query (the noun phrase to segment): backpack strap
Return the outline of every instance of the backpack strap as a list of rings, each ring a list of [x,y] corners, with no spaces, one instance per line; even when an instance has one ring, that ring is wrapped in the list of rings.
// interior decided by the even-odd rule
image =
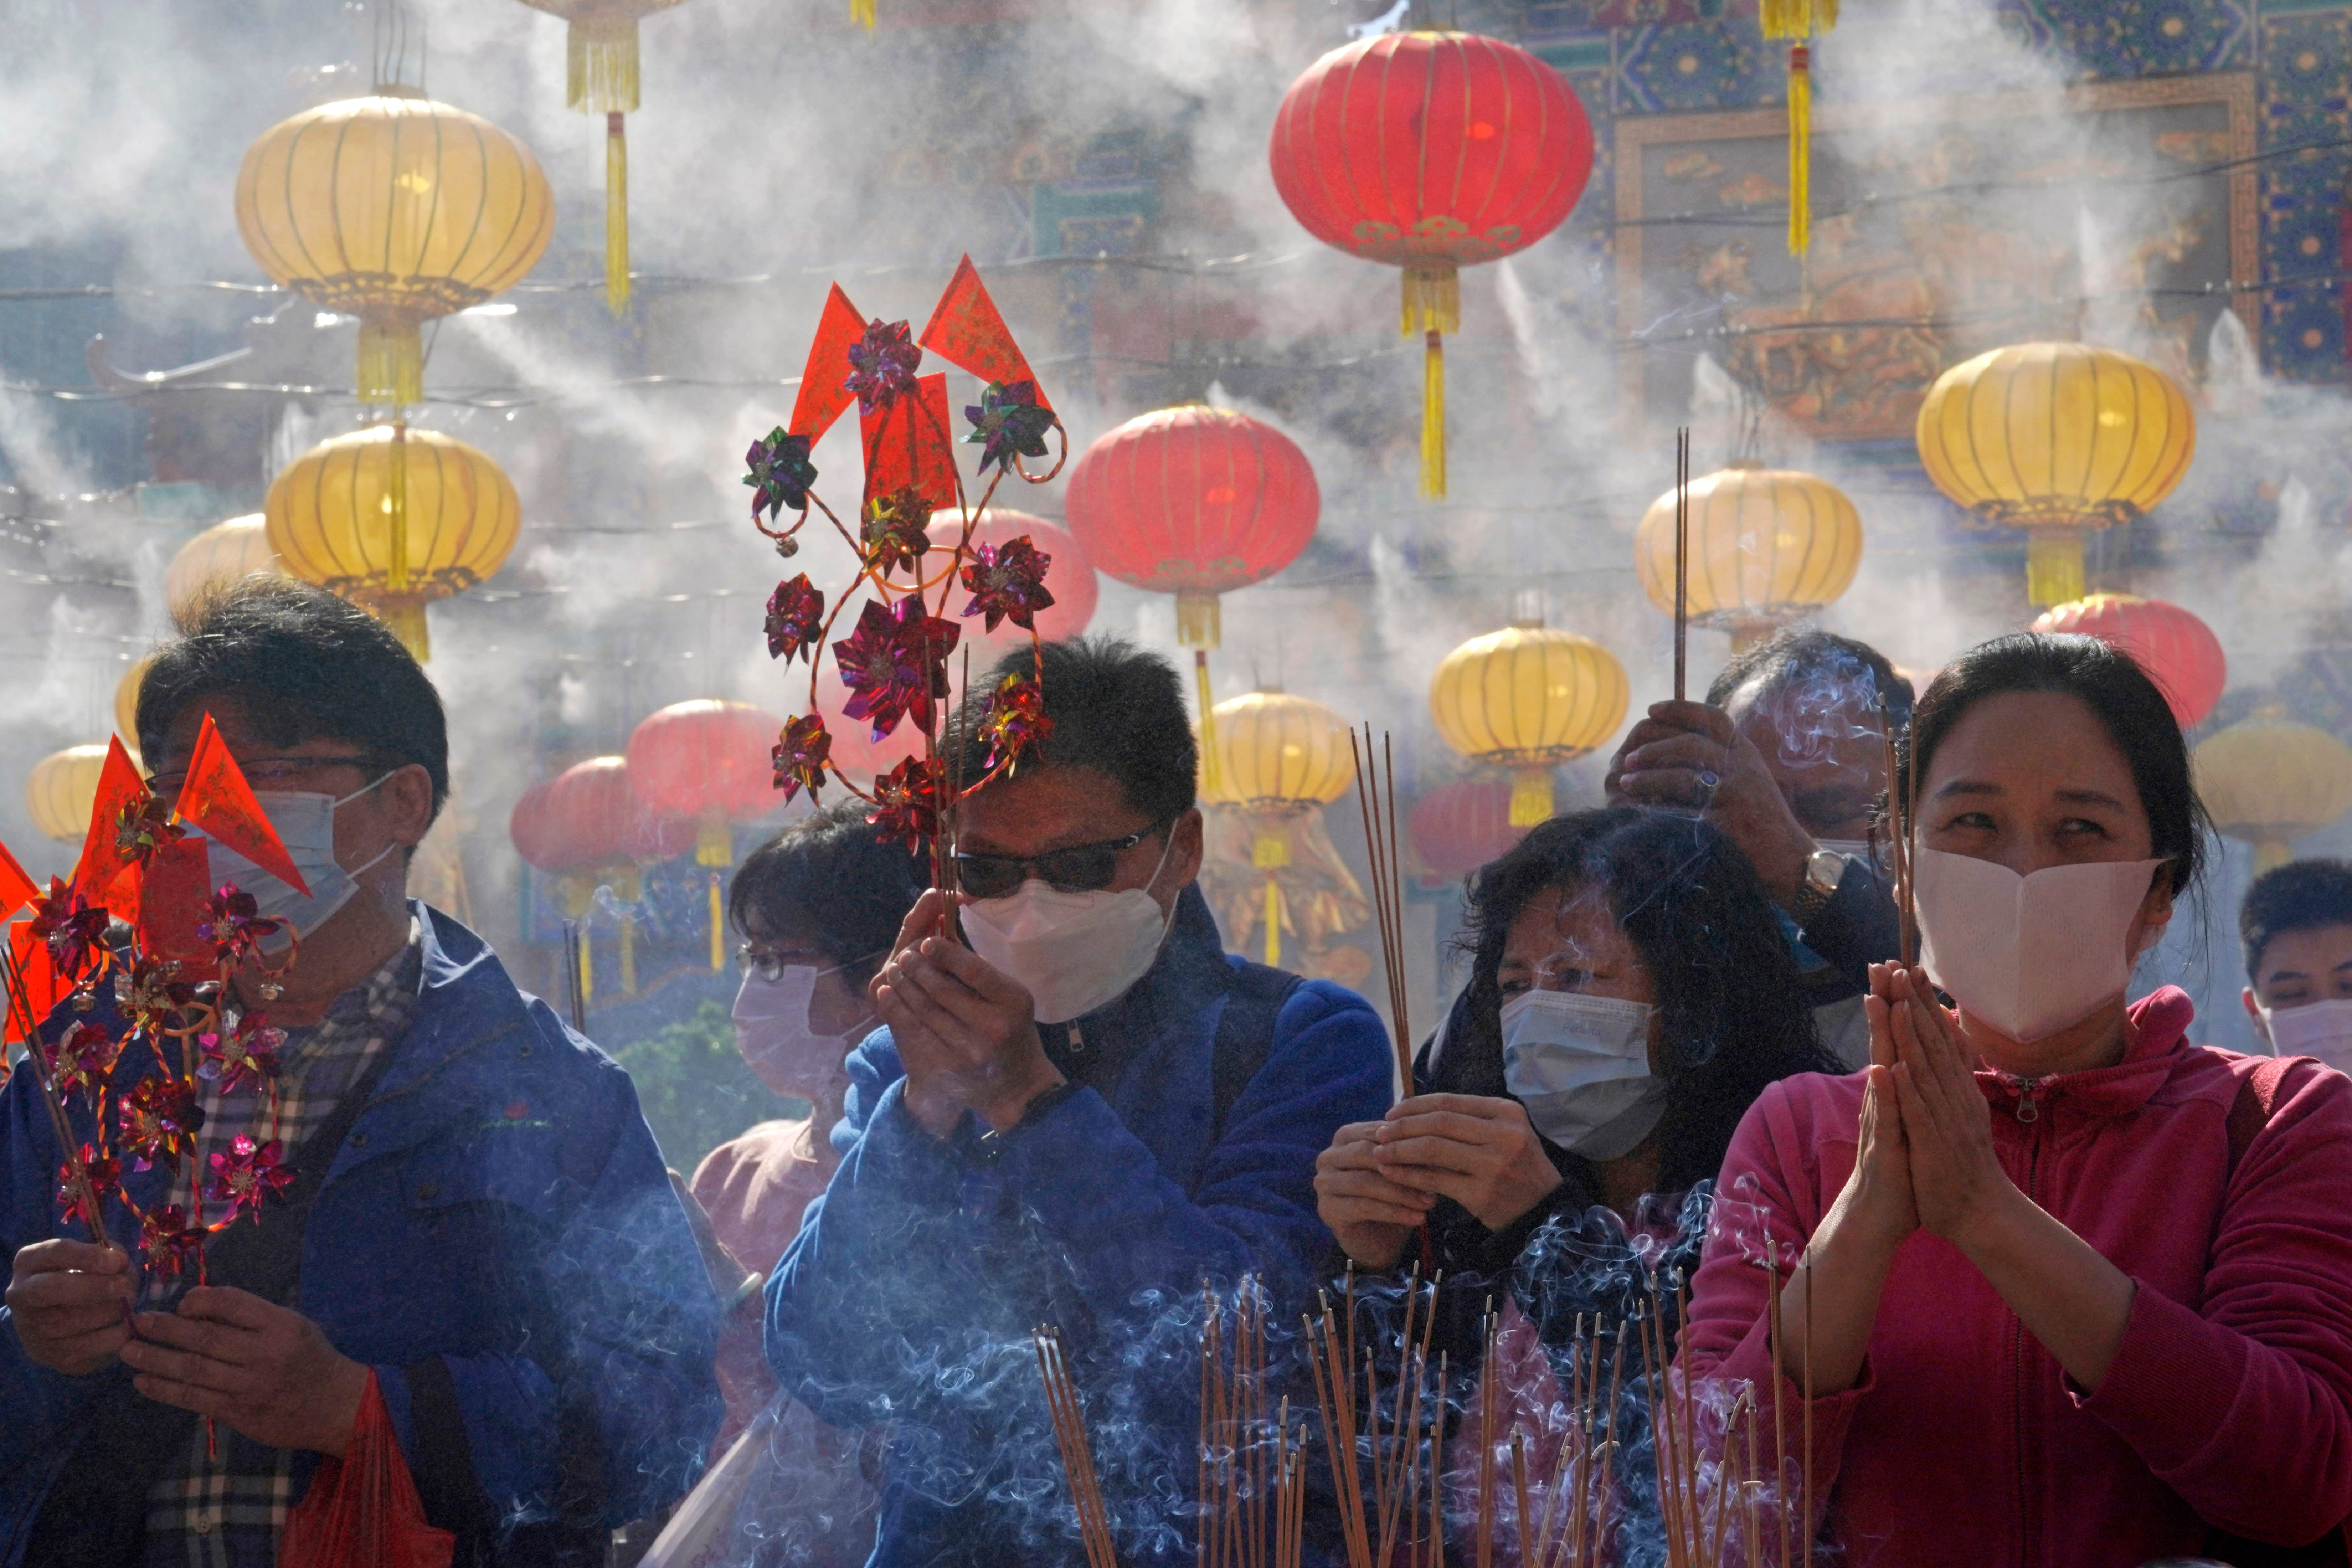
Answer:
[[[1213,1040],[1212,1064],[1213,1143],[1222,1140],[1229,1111],[1270,1057],[1277,1015],[1304,981],[1298,975],[1244,960],[1228,987]]]
[[[2228,1158],[2225,1179],[2231,1179],[2255,1136],[2266,1126],[2272,1115],[2287,1071],[2298,1059],[2276,1057],[2262,1060],[2252,1071],[2240,1080],[2227,1118]]]

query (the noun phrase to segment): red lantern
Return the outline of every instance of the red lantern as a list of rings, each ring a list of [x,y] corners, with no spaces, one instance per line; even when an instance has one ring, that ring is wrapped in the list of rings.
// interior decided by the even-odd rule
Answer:
[[[2171,603],[2117,593],[2097,593],[2046,610],[2032,625],[2035,632],[2083,634],[2096,637],[2129,655],[2164,693],[2178,722],[2187,730],[2211,713],[2227,682],[2226,655],[2217,637],[2198,616]]]
[[[1090,558],[1071,534],[1045,518],[992,505],[973,526],[971,544],[1000,547],[1011,538],[1027,535],[1038,551],[1051,559],[1044,582],[1055,602],[1034,616],[1036,636],[1045,641],[1063,641],[1080,635],[1089,623],[1099,599],[1099,584]],[[1026,646],[1030,633],[1008,621],[1001,622],[994,634],[986,633],[982,617],[961,622],[965,644],[977,638],[986,646],[990,662],[1015,646]],[[938,515],[928,531],[936,548],[953,549],[962,524],[951,512]],[[950,613],[959,612],[971,596],[952,597]],[[975,652],[974,667],[981,668],[981,654]]]
[[[1433,497],[1445,494],[1442,332],[1459,329],[1457,267],[1500,258],[1535,244],[1564,221],[1584,190],[1594,157],[1591,128],[1580,103],[1558,72],[1526,50],[1497,40],[1456,32],[1412,31],[1383,35],[1334,50],[1307,69],[1288,89],[1276,118],[1269,151],[1275,184],[1292,214],[1317,238],[1351,255],[1404,268],[1402,332],[1423,331],[1425,346],[1422,489]]]
[[[546,809],[551,780],[533,785],[519,799],[509,817],[510,839],[521,859],[538,870],[558,873],[569,869],[572,860],[566,834]]]
[[[716,868],[729,865],[732,857],[731,823],[762,817],[777,806],[771,754],[782,720],[749,704],[705,699],[671,705],[647,716],[632,734],[626,748],[627,779],[637,794],[655,812],[690,819],[697,825],[697,863]]]
[[[1449,876],[1465,875],[1493,861],[1517,844],[1528,830],[1510,824],[1509,812],[1512,786],[1509,780],[1466,779],[1436,789],[1416,800],[1409,818],[1410,837],[1422,861],[1432,872]]]

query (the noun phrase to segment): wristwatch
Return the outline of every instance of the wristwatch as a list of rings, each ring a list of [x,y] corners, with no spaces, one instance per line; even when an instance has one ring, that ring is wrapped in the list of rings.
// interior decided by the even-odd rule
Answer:
[[[1834,852],[1817,848],[1807,859],[1791,902],[1792,914],[1801,931],[1809,929],[1833,896],[1848,868],[1847,858]]]

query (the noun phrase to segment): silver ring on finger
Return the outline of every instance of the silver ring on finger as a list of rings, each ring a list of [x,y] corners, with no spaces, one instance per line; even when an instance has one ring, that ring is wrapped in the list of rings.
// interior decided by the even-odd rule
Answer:
[[[1722,781],[1720,776],[1711,769],[1702,769],[1696,777],[1700,798],[1700,809],[1702,812],[1710,808],[1715,795]]]

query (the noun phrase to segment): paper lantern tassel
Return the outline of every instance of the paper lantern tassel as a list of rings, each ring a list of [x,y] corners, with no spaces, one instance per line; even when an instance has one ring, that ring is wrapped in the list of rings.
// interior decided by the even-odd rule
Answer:
[[[606,172],[606,288],[609,309],[616,318],[626,314],[631,298],[627,196],[627,163],[624,114],[616,110],[607,115]]]
[[[423,357],[421,335],[416,322],[363,320],[360,328],[356,372],[356,396],[363,403],[398,407],[421,402]]]
[[[2080,529],[2060,527],[2037,527],[2027,533],[2027,587],[2029,602],[2038,610],[2083,599],[2086,591],[2084,538]]]
[[[1801,43],[1790,46],[1787,102],[1789,145],[1789,251],[1800,256],[1807,253],[1810,238],[1810,182],[1811,103],[1809,48]]]
[[[1199,738],[1202,792],[1213,796],[1222,789],[1216,742],[1216,732],[1211,679],[1205,648],[1195,648],[1196,685],[1200,716]]]
[[[1453,267],[1433,268],[1409,267],[1403,272],[1401,319],[1401,336],[1421,331],[1424,339],[1424,375],[1422,441],[1421,494],[1427,498],[1443,498],[1446,493],[1445,418],[1443,333],[1460,330],[1458,273]]]
[[[1531,766],[1514,769],[1507,817],[1508,825],[1517,828],[1531,827],[1547,821],[1553,815],[1554,802],[1552,774],[1549,766]]]

